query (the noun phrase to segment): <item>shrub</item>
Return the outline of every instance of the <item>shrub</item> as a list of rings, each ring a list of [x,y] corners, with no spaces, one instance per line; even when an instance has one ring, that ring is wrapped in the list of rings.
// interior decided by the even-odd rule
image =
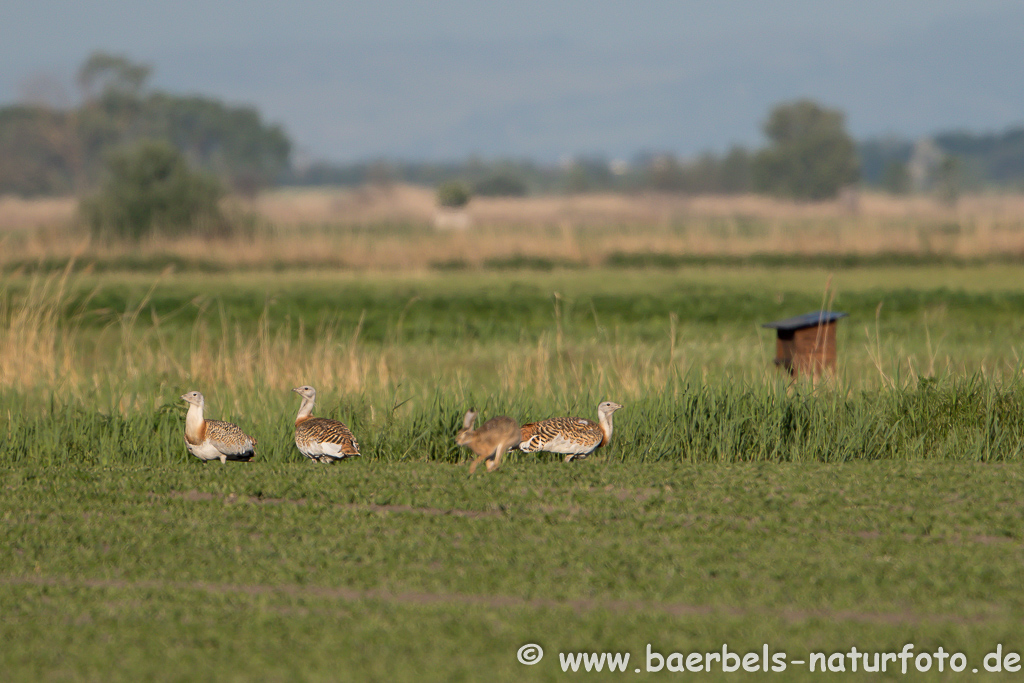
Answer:
[[[440,206],[448,208],[460,208],[465,206],[469,202],[471,195],[469,188],[463,182],[453,181],[443,183],[438,187],[437,194],[437,201]]]
[[[223,232],[227,227],[218,206],[225,190],[214,177],[190,169],[184,157],[168,143],[157,141],[144,141],[110,155],[107,164],[107,179],[97,194],[84,200],[81,205],[82,216],[96,235],[137,240],[155,233],[175,235],[202,230]]]

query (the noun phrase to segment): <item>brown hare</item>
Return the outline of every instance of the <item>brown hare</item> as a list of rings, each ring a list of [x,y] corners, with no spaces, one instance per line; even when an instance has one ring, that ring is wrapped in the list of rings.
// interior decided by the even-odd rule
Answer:
[[[478,430],[472,429],[478,413],[472,409],[465,414],[463,428],[459,431],[455,439],[457,444],[471,449],[478,456],[470,465],[470,474],[474,473],[480,462],[486,460],[486,468],[489,473],[500,467],[502,454],[519,445],[521,437],[520,427],[515,420],[506,416],[498,416],[489,420]]]

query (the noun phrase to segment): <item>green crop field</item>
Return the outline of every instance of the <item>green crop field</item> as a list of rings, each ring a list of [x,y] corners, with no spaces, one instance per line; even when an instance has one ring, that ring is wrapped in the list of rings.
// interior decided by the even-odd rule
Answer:
[[[809,679],[813,652],[853,677],[878,678],[835,652],[898,653],[908,644],[932,666],[919,680],[960,678],[936,652],[956,653],[985,680],[985,655],[1002,646],[1005,678],[1024,649],[1024,511],[1024,279],[1019,265],[869,265],[846,268],[719,264],[634,268],[369,271],[69,272],[8,273],[0,291],[0,637],[0,680],[261,680],[500,681],[679,677],[672,653],[786,653],[780,680]],[[594,419],[599,400],[622,402],[611,443],[584,461],[566,464],[556,455],[512,454],[496,473],[468,475],[468,452],[453,443],[466,409],[528,421],[566,413]],[[851,314],[838,327],[839,373],[831,382],[789,384],[772,366],[775,338],[761,323],[825,307]],[[233,421],[259,440],[252,463],[202,464],[184,450],[182,393],[193,388],[205,393],[208,417]],[[292,439],[300,383],[318,387],[317,414],[345,420],[362,445],[362,457],[325,467],[303,460]],[[564,657],[580,653],[630,653],[626,673],[564,672]],[[540,644],[545,657],[529,667],[516,659],[523,645]],[[731,680],[720,659],[700,677]],[[883,675],[900,676],[897,658]]]

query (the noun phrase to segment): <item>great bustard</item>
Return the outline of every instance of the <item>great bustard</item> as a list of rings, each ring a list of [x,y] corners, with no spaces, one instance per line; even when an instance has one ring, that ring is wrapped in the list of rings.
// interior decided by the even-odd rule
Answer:
[[[506,416],[498,416],[490,419],[478,430],[472,429],[478,414],[472,409],[465,414],[463,427],[456,436],[456,443],[471,449],[477,456],[468,469],[473,474],[480,462],[486,460],[486,470],[491,473],[500,466],[502,454],[518,446],[520,439],[520,427],[514,419]]]
[[[614,412],[622,408],[622,405],[609,401],[604,401],[598,407],[599,422],[577,417],[557,417],[523,425],[521,429],[521,442],[519,447],[522,452],[533,452],[542,451],[565,454],[565,462],[585,458],[599,447],[608,443],[612,437],[613,427],[612,417]]]
[[[225,464],[228,460],[248,462],[255,456],[256,439],[247,435],[235,424],[222,421],[205,419],[203,414],[205,403],[203,394],[197,391],[190,391],[180,397],[189,404],[185,420],[184,438],[189,452],[203,461],[218,460]]]
[[[299,451],[308,458],[324,464],[347,458],[360,455],[358,443],[349,428],[340,421],[324,418],[313,417],[311,413],[316,400],[316,390],[308,385],[292,389],[302,397],[302,399],[295,424],[295,441]]]

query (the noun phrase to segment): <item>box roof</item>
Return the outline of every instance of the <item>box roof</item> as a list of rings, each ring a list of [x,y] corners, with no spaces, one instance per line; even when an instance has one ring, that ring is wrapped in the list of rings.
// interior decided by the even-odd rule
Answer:
[[[846,312],[828,311],[813,311],[805,314],[763,324],[763,327],[781,330],[796,330],[816,326],[833,322],[841,318],[849,316]]]

